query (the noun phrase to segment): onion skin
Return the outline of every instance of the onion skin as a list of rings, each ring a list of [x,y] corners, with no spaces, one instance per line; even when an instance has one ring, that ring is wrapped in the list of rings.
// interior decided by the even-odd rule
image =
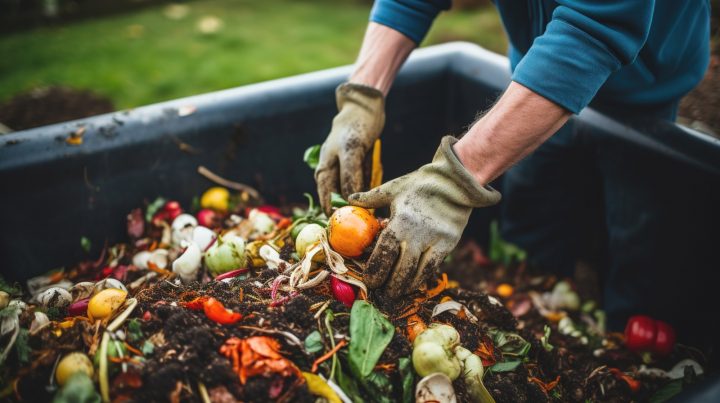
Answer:
[[[238,276],[249,271],[249,269],[247,268],[241,268],[243,269],[238,269],[227,272],[224,273],[219,275],[214,278],[215,281],[220,281],[226,279],[233,278]]]
[[[352,307],[353,304],[356,298],[356,294],[354,288],[349,284],[339,279],[334,276],[331,276],[331,287],[334,297],[348,307]]]
[[[76,301],[69,306],[67,311],[68,315],[73,317],[76,316],[86,316],[90,299],[91,298],[87,298]]]

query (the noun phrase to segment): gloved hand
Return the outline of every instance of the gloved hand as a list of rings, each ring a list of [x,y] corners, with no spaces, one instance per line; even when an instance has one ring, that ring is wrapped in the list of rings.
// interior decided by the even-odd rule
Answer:
[[[391,212],[389,223],[381,233],[365,269],[363,280],[369,288],[383,287],[388,297],[395,298],[417,290],[457,244],[468,221],[472,208],[495,205],[501,198],[500,193],[488,186],[480,186],[463,166],[451,148],[458,140],[448,135],[442,140],[432,162],[411,173],[386,183],[365,193],[352,194],[348,200],[350,204],[366,208],[379,208],[389,204]]]
[[[350,194],[364,190],[363,185],[363,163],[366,155],[382,131],[385,122],[384,105],[384,95],[378,90],[368,86],[350,83],[343,83],[336,90],[336,101],[339,112],[334,118],[331,131],[321,148],[318,164],[315,173],[320,203],[327,214],[331,213],[330,197],[332,192],[338,192],[338,187],[343,197],[347,198]]]

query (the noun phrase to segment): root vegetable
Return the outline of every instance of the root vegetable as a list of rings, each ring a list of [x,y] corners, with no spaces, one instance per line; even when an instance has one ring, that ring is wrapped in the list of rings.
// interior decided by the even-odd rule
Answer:
[[[460,346],[456,348],[455,353],[456,357],[462,362],[463,372],[463,379],[473,402],[488,403],[496,403],[485,387],[482,381],[484,369],[483,367],[481,358],[463,347]]]
[[[329,229],[329,242],[331,247],[340,254],[347,257],[359,257],[367,247],[371,245],[380,227],[378,220],[367,210],[356,206],[346,206],[338,209],[333,213],[329,220],[328,231]]]
[[[201,209],[197,214],[197,220],[200,225],[206,227],[214,227],[216,223],[217,215],[214,210],[210,209]]]
[[[245,267],[247,260],[245,250],[245,241],[240,237],[231,232],[219,236],[217,241],[209,248],[205,254],[205,262],[211,274],[216,275],[224,273],[233,270]]]
[[[352,307],[356,297],[355,289],[349,284],[341,280],[334,276],[331,276],[331,282],[330,282],[333,295],[337,300],[341,302],[348,307]]]
[[[76,372],[82,372],[88,375],[88,377],[92,378],[94,371],[93,364],[87,356],[86,354],[79,352],[74,352],[67,355],[60,360],[55,373],[55,378],[58,384],[62,387]]]

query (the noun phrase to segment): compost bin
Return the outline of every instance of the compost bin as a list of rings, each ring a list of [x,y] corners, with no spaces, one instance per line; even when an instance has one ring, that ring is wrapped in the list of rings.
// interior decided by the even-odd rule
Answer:
[[[272,204],[299,202],[303,192],[314,192],[314,182],[300,155],[308,146],[323,142],[335,112],[334,88],[350,74],[350,66],[322,71],[14,133],[0,137],[0,183],[4,192],[0,200],[0,266],[7,280],[22,281],[53,268],[83,260],[85,254],[77,247],[79,238],[87,236],[92,245],[91,254],[126,238],[126,214],[136,207],[161,195],[187,204],[210,185],[206,178],[196,174],[199,165],[257,188]],[[508,60],[474,45],[455,43],[417,50],[400,73],[388,99],[383,142],[384,158],[385,178],[397,177],[430,160],[442,134],[461,133],[479,111],[490,105],[509,82]],[[704,203],[717,205],[720,180],[720,140],[670,123],[653,120],[618,122],[589,108],[574,118],[595,136],[611,138],[648,151],[654,158],[669,159],[676,168],[667,183],[683,186],[689,176],[706,185]],[[493,208],[476,211],[467,233],[485,242],[489,223],[498,212]],[[684,394],[683,401],[716,393],[720,388],[716,383],[708,382]]]

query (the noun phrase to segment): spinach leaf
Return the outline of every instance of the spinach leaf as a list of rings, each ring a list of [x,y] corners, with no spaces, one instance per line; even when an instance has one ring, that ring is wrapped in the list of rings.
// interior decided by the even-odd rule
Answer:
[[[395,330],[392,324],[373,306],[367,302],[362,300],[356,300],[351,310],[350,325],[349,362],[351,370],[356,377],[361,379],[369,376],[372,372],[378,360],[392,339]]]
[[[343,207],[349,205],[349,204],[340,194],[332,192],[331,195],[331,206],[334,207],[338,208]]]
[[[393,395],[393,387],[388,377],[380,372],[371,372],[369,376],[365,377],[362,381],[363,387],[366,392],[371,398],[372,402],[389,403],[394,402]]]
[[[513,360],[515,361],[510,361],[500,362],[495,364],[489,368],[489,371],[496,372],[507,372],[515,370],[521,363],[521,361],[519,360]]]

